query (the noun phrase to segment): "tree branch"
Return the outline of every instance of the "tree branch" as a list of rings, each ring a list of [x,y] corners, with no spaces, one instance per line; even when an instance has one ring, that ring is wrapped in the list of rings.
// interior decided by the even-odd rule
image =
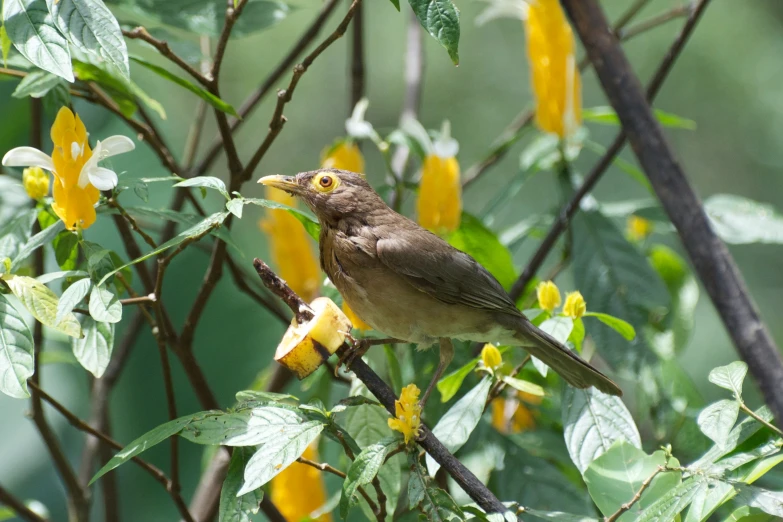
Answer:
[[[422,425],[421,430],[422,436],[418,443],[423,448],[447,471],[470,497],[483,509],[488,513],[497,512],[504,512],[508,510],[481,481],[445,448],[426,426]],[[350,368],[384,406],[390,414],[394,415],[394,405],[397,398],[392,389],[360,358],[356,358]],[[306,305],[262,260],[254,259],[254,267],[266,285],[268,281],[275,284],[268,284],[268,288],[286,302],[295,314],[300,312]],[[345,343],[337,350],[337,355],[342,357],[351,348]]]
[[[230,125],[231,133],[235,132],[248,118],[259,104],[272,88],[289,69],[299,56],[316,37],[330,15],[338,4],[338,0],[327,0],[318,16],[305,31],[294,46],[269,75],[260,86],[248,99],[244,101],[238,112],[242,118],[233,120]],[[211,167],[218,155],[223,150],[221,136],[217,135],[211,142],[204,157],[192,172],[192,176],[198,176],[203,174]]]
[[[364,33],[363,8],[360,4],[356,10],[352,27],[351,58],[351,77],[351,109],[364,97],[366,80],[365,73],[364,46]]]
[[[14,496],[0,485],[0,503],[5,505],[12,509],[15,515],[28,522],[47,522],[47,520],[31,510],[20,500]]]
[[[582,200],[593,188],[625,145],[626,135],[621,131],[599,161],[585,178],[582,184],[569,201],[561,210],[551,228],[520,276],[511,288],[510,295],[514,299],[518,299],[535,275],[579,208]],[[706,6],[706,2],[702,0],[696,9],[694,9],[677,37],[670,47],[652,78],[647,89],[647,99],[651,101],[655,98],[678,57],[684,48]]]
[[[699,199],[693,190],[667,143],[663,132],[644,96],[643,90],[618,42],[607,30],[605,16],[596,0],[561,0],[586,48],[609,101],[616,111],[635,153],[664,209],[677,230],[697,273],[710,296],[740,355],[747,363],[766,401],[779,423],[783,420],[783,362],[779,351],[762,320],[737,267],[726,246],[713,231]],[[703,0],[697,6],[692,20],[704,9],[709,0]]]
[[[201,73],[172,51],[167,42],[154,38],[143,26],[139,26],[131,30],[123,30],[122,32],[125,37],[132,39],[139,39],[151,45],[158,50],[159,53],[183,70],[200,83],[206,87],[210,86],[210,78]]]

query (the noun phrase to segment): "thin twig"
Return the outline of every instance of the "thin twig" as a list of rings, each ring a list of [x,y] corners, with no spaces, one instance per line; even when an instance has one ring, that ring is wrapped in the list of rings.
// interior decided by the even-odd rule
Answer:
[[[52,406],[56,410],[65,417],[68,422],[77,429],[91,435],[107,445],[118,451],[124,449],[123,445],[83,421],[41,388],[36,382],[29,380],[28,383],[40,397]],[[182,497],[172,487],[172,483],[160,469],[138,457],[134,457],[130,459],[146,471],[161,484],[172,497],[180,512],[183,517],[190,522],[193,522]]]
[[[571,219],[579,209],[582,199],[590,192],[625,144],[626,136],[622,131],[608,148],[606,152],[585,178],[582,184],[569,201],[561,210],[551,228],[520,276],[514,284],[509,295],[514,299],[518,298],[532,279],[561,235],[565,230]],[[706,1],[702,0],[698,7],[694,10],[664,57],[647,89],[647,100],[651,101],[655,98],[679,55],[682,51],[686,42],[696,25],[705,6]]]
[[[154,295],[148,295],[146,296],[141,296],[123,299],[119,301],[123,306],[129,305],[154,303],[156,299]]]
[[[744,403],[744,401],[739,401],[740,409],[748,415],[769,429],[781,436],[783,436],[783,431],[767,421],[761,417]]]
[[[351,109],[364,97],[366,80],[365,75],[364,42],[364,23],[363,8],[360,4],[356,10],[352,27],[351,58],[350,78],[351,80]]]
[[[645,479],[630,501],[620,506],[620,508],[610,516],[604,518],[604,522],[615,522],[625,513],[629,511],[641,498],[644,493],[658,474],[669,470],[664,466],[660,466],[646,479]]]
[[[298,58],[317,36],[328,18],[334,10],[340,0],[327,0],[316,18],[297,41],[290,51],[272,71],[257,90],[247,99],[243,103],[238,111],[240,118],[232,121],[230,125],[232,134],[248,119],[258,105],[266,96],[280,79],[290,68]],[[213,164],[219,153],[223,150],[221,137],[219,133],[211,142],[204,157],[192,171],[192,175],[197,176],[204,174]]]
[[[157,248],[157,244],[144,230],[140,228],[136,220],[131,216],[127,212],[119,203],[115,198],[109,198],[106,203],[111,207],[116,209],[120,214],[129,224],[134,231],[141,236],[144,241],[153,249]]]
[[[46,522],[49,520],[42,517],[30,509],[21,501],[1,486],[0,487],[0,503],[5,505],[12,509],[13,512],[12,519],[14,515],[28,522]]]
[[[286,104],[291,101],[298,82],[316,58],[322,54],[330,45],[343,36],[357,9],[362,0],[353,0],[345,16],[335,30],[299,64],[295,66],[293,74],[287,88],[278,92],[277,103],[269,124],[269,129],[265,138],[254,154],[241,176],[241,182],[249,180],[258,165],[282,129],[286,121],[283,111]]]
[[[210,79],[206,76],[198,71],[175,53],[171,49],[167,42],[162,40],[157,39],[150,35],[146,28],[140,26],[130,30],[122,30],[124,36],[131,39],[139,39],[151,45],[158,50],[159,53],[186,72],[204,86],[210,86]]]
[[[689,15],[692,10],[692,5],[681,5],[673,8],[627,28],[617,32],[619,40],[626,40],[657,27],[663,25],[669,21]]]

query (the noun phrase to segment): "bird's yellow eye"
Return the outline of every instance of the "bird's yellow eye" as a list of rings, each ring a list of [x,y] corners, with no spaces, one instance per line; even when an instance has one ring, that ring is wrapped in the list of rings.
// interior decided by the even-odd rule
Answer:
[[[339,179],[331,173],[322,173],[313,178],[313,185],[319,192],[326,193],[333,191],[339,184]]]

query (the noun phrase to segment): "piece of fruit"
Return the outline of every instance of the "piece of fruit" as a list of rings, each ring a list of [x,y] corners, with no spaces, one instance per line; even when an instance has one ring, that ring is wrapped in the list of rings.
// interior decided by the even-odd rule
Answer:
[[[275,356],[275,360],[294,372],[300,380],[311,374],[329,358],[343,343],[347,335],[351,330],[351,322],[343,312],[331,299],[324,297],[318,297],[310,305],[315,315],[309,322],[299,324],[295,317],[277,348]]]

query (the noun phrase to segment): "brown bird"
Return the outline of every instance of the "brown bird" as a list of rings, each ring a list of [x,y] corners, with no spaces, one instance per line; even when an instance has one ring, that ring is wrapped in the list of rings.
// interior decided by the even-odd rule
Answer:
[[[551,336],[535,326],[521,313],[496,279],[474,259],[390,208],[361,175],[333,168],[300,173],[293,177],[276,175],[260,178],[259,183],[281,189],[302,199],[321,222],[320,251],[321,266],[354,312],[376,330],[399,340],[418,344],[420,349],[440,341],[440,361],[432,380],[423,397],[423,403],[453,357],[452,339],[520,346],[555,370],[572,386],[583,389],[593,386],[608,394],[621,395],[622,391],[615,383]]]

